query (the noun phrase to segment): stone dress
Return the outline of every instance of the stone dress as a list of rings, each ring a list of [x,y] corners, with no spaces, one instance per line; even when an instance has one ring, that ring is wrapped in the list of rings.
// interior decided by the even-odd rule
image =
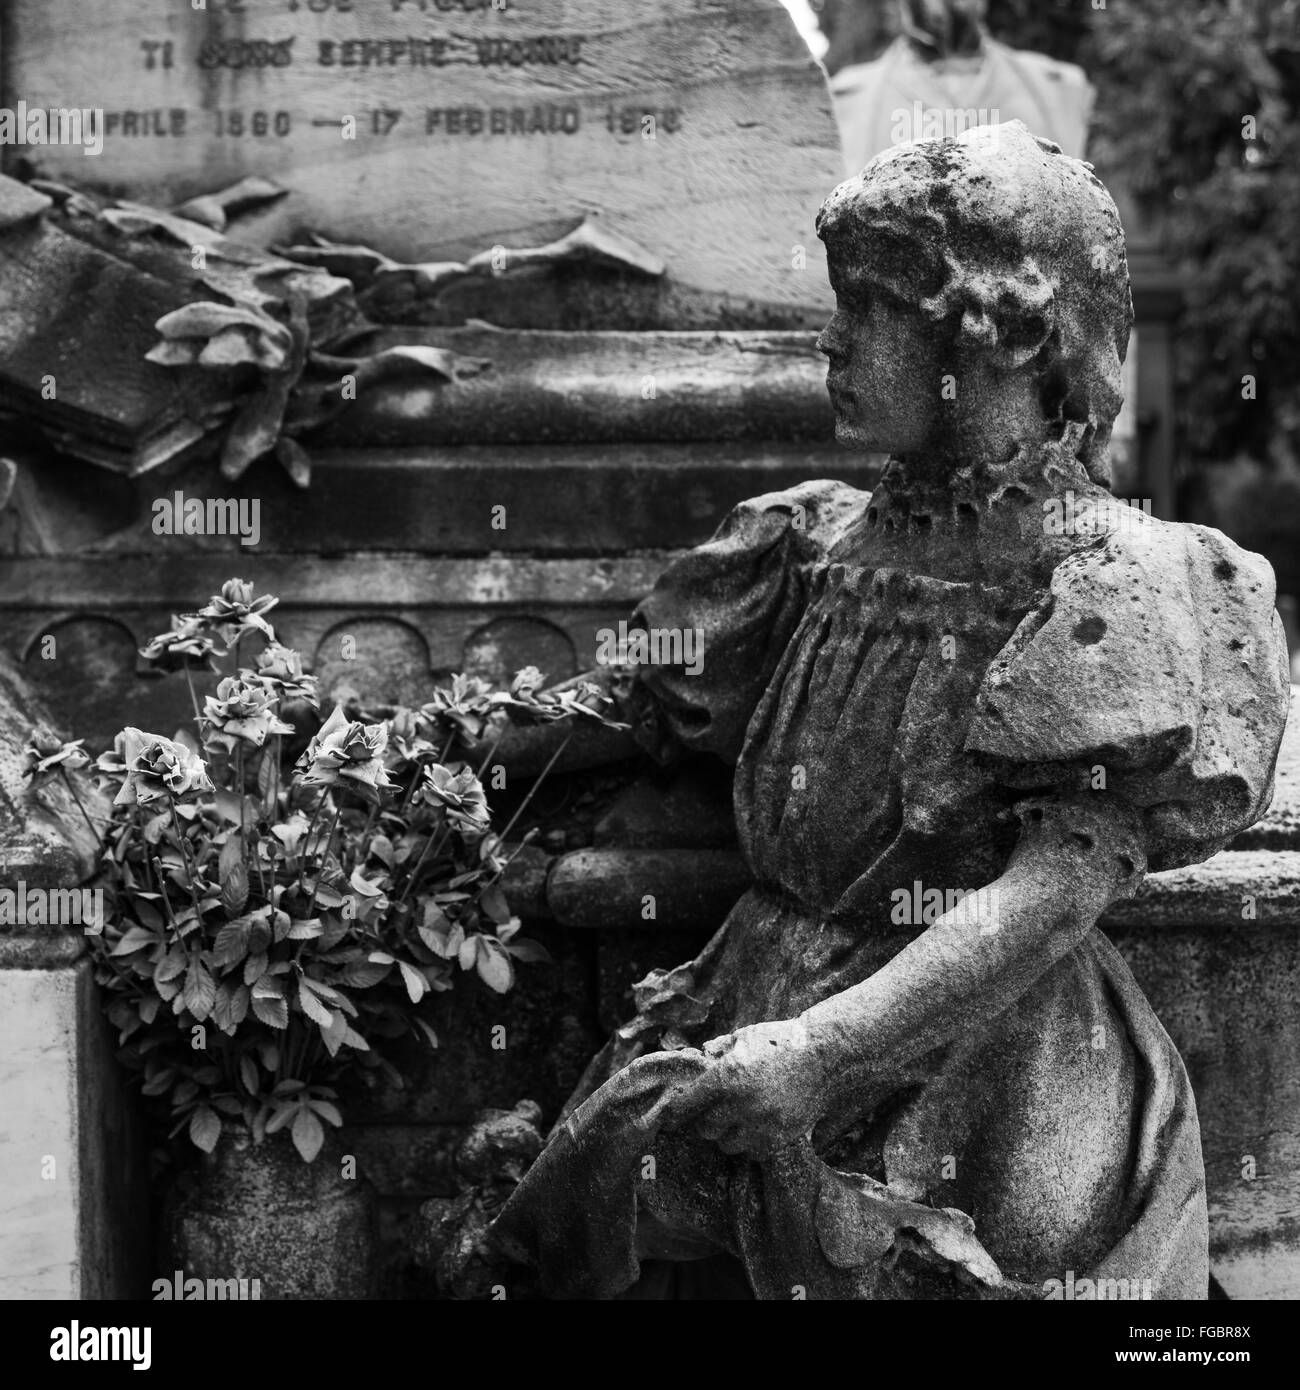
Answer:
[[[731,1266],[758,1298],[1040,1296],[1046,1279],[1123,1279],[1154,1297],[1205,1297],[1208,1271],[1204,1179],[1194,1098],[1181,1060],[1121,958],[1096,926],[998,1018],[855,1090],[851,1106],[770,1159],[735,1156],[659,1122],[670,1096],[703,1069],[702,1042],[752,1023],[789,1018],[870,976],[907,943],[891,920],[891,893],[902,887],[980,888],[999,877],[1035,799],[1104,785],[1140,811],[1135,861],[1155,871],[1204,860],[1264,811],[1287,709],[1288,666],[1269,565],[1210,528],[1162,524],[1117,503],[1086,478],[1073,434],[998,468],[928,483],[891,462],[874,494],[823,481],[741,504],[709,541],[670,566],[638,612],[645,627],[703,629],[704,671],[644,667],[639,678],[663,739],[734,762],[738,833],[755,880],[696,962],[638,985],[639,1012],[594,1061],[546,1148],[496,1221],[496,1240],[540,1268],[543,1289],[562,1297],[663,1296],[662,1259]],[[920,1243],[949,1269],[943,1280],[898,1253]],[[1056,535],[1068,493],[1075,524]]]

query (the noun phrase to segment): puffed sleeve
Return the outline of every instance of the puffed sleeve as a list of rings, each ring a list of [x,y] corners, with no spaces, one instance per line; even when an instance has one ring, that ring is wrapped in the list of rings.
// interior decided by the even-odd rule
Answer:
[[[637,665],[632,701],[643,724],[640,737],[649,747],[679,744],[691,750],[715,753],[732,764],[739,758],[748,721],[803,613],[810,572],[866,507],[869,494],[834,481],[817,481],[756,497],[735,507],[710,540],[669,564],[628,625],[631,632],[695,634],[689,660]],[[670,651],[667,643],[659,644],[659,654]]]
[[[1150,522],[1111,533],[1057,566],[1046,601],[1025,617],[982,681],[965,745],[967,751],[998,761],[1011,787],[1106,786],[1142,812],[1149,868],[1156,871],[1198,862],[1216,852],[1264,813],[1272,794],[1273,770],[1288,711],[1289,668],[1271,566],[1212,528]]]

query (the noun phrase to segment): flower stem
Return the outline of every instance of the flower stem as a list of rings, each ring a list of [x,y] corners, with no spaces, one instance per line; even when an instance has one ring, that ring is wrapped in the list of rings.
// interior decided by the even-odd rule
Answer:
[[[194,713],[196,727],[201,731],[202,717],[199,708],[193,683],[190,665],[187,661],[183,667]]]
[[[171,801],[170,807],[173,826],[177,836],[182,857],[186,870],[192,904],[196,919],[201,922],[201,918],[196,880],[197,874],[196,867],[191,858],[189,845],[178,818],[174,801]]]
[[[317,894],[334,832],[337,827],[342,809],[341,799],[326,836],[324,848],[312,891],[307,914],[309,918],[314,910]]]
[[[103,837],[101,832],[96,829],[68,772],[66,766],[60,765],[60,771],[66,785],[88,826],[97,845],[99,844]]]
[[[498,838],[503,843],[534,797],[554,765],[574,736],[571,731],[559,745],[537,778],[522,802]]]
[[[160,856],[154,856],[151,861],[156,877],[156,885],[164,903],[170,924],[179,933],[179,928],[175,914],[165,887],[165,880]]]

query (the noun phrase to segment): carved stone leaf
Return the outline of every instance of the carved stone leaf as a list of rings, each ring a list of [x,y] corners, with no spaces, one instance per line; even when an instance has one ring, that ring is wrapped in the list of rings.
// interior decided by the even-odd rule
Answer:
[[[276,447],[276,456],[296,486],[306,489],[310,484],[311,478],[311,459],[306,449],[295,440],[287,436],[281,436]]]
[[[289,347],[290,337],[289,330],[266,315],[258,313],[250,309],[208,301],[202,301],[181,307],[157,320],[156,328],[167,340],[200,338],[209,339],[229,328],[242,326],[256,330],[279,342],[285,348]]]
[[[203,348],[204,339],[188,339],[163,340],[151,348],[145,355],[147,360],[166,367],[196,366]]]
[[[359,389],[398,379],[423,376],[434,376],[451,383],[490,370],[491,360],[455,353],[449,349],[416,345],[390,348],[360,360],[352,373]]]
[[[243,365],[251,365],[270,370],[279,370],[285,365],[287,354],[285,346],[258,329],[240,325],[224,329],[208,340],[197,357],[197,364],[206,367],[228,368]]]
[[[397,265],[388,257],[368,246],[334,243],[313,233],[311,245],[297,245],[273,248],[277,254],[303,265],[322,268],[333,274],[350,279],[359,289],[368,286],[379,270]]]
[[[475,255],[468,263],[468,270],[481,274],[500,274],[523,266],[580,262],[602,264],[637,271],[648,276],[659,277],[665,274],[666,265],[663,259],[630,239],[607,228],[597,218],[588,217],[579,226],[562,238],[542,246],[514,249],[499,247]]]

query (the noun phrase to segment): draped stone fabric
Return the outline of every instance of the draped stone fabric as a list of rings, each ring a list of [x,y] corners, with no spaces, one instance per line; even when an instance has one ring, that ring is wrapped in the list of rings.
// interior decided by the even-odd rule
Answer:
[[[1181,1059],[1122,960],[1095,926],[997,1018],[896,1069],[881,1068],[810,1136],[762,1160],[725,1154],[672,1123],[673,1100],[706,1066],[702,1043],[751,1023],[789,1018],[874,974],[905,944],[890,905],[916,882],[979,888],[1002,873],[1031,799],[1103,784],[1137,830],[1132,856],[1164,868],[1209,855],[1264,810],[1287,707],[1287,663],[1268,565],[1207,528],[1169,526],[1122,507],[1088,480],[1069,438],[1001,466],[926,485],[891,464],[874,495],[822,482],[741,505],[712,540],[670,567],[637,615],[646,626],[704,629],[704,671],[647,668],[640,680],[672,739],[734,761],[737,826],[755,881],[699,958],[642,992],[643,1007],[596,1058],[543,1153],[496,1221],[496,1239],[541,1270],[543,1287],[559,1297],[638,1297],[664,1285],[661,1263],[727,1258],[757,1298],[1043,1297],[1052,1280],[1111,1280],[1155,1298],[1205,1298],[1208,1272],[1204,1179],[1194,1099]],[[1090,522],[1061,532],[1044,522],[1067,484],[1089,507]]]

